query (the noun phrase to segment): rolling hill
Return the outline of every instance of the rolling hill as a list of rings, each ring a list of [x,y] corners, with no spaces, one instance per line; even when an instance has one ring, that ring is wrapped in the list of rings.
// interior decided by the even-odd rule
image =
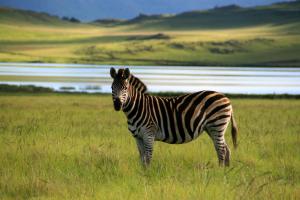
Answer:
[[[3,24],[9,24],[13,25],[22,24],[43,25],[64,25],[68,23],[68,22],[62,20],[57,16],[53,16],[46,13],[40,13],[32,11],[24,10],[19,10],[11,8],[1,7],[0,8],[0,23]]]
[[[141,14],[134,18],[129,20],[113,19],[102,19],[94,20],[94,22],[105,25],[112,24],[116,26],[120,26],[135,25],[137,29],[147,28],[152,29],[176,30],[203,29],[215,29],[234,28],[254,26],[264,25],[268,24],[276,26],[284,25],[292,23],[300,23],[300,1],[295,1],[291,2],[276,3],[268,6],[261,6],[246,8],[240,7],[236,5],[231,5],[220,7],[216,7],[213,9],[201,11],[196,10],[175,15],[168,14],[152,15]],[[50,15],[47,13],[42,13],[26,10],[21,10],[10,8],[0,8],[0,23],[25,23],[41,25],[41,24],[52,25],[64,25],[68,23],[57,16]]]
[[[300,1],[296,1],[249,8],[244,8],[233,5],[202,11],[194,11],[173,15],[148,15],[142,14],[130,20],[119,20],[115,19],[99,20],[89,23],[73,23],[62,20],[58,17],[43,13],[5,8],[0,8],[0,62],[43,62],[92,63],[126,65],[217,65],[229,66],[233,65],[244,66],[300,66],[300,5]]]
[[[244,8],[234,5],[225,6],[203,11],[193,11],[175,15],[148,15],[142,14],[131,20],[122,23],[126,25],[129,24],[136,25],[136,29],[146,28],[150,29],[171,30],[180,30],[203,29],[221,29],[251,27],[255,26],[268,25],[277,26],[291,24],[297,24],[299,27],[300,21],[300,1],[296,1],[294,2],[289,2],[279,3],[268,6],[260,6],[249,8]]]
[[[0,5],[10,7],[21,9],[27,9],[35,11],[40,11],[54,14],[60,16],[76,17],[84,21],[91,21],[98,18],[104,19],[107,18],[114,18],[129,19],[134,17],[141,13],[153,14],[168,13],[178,13],[194,9],[202,10],[211,8],[215,5],[223,6],[228,4],[237,3],[242,6],[265,5],[280,1],[291,1],[289,0],[238,0],[201,0],[203,1],[195,0],[174,0],[170,1],[166,0],[125,0],[83,0],[41,0],[43,1],[35,0],[0,0]]]

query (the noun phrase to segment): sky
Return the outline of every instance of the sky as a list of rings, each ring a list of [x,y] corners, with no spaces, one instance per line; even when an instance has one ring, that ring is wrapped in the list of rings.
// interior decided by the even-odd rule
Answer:
[[[0,6],[10,7],[14,8],[30,10],[41,12],[46,12],[50,14],[60,16],[75,17],[83,21],[91,21],[97,19],[117,18],[126,19],[134,18],[141,13],[146,14],[174,14],[194,10],[202,10],[212,8],[216,6],[221,6],[233,4],[239,5],[245,7],[260,5],[268,5],[276,2],[289,1],[287,0],[0,0]]]

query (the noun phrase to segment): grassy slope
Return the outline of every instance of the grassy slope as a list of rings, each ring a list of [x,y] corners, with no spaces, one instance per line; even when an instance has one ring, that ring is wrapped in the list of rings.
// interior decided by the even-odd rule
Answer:
[[[5,94],[0,96],[0,157],[1,161],[0,170],[0,199],[25,199],[37,197],[39,199],[59,199],[63,198],[74,199],[203,199],[300,199],[300,161],[299,134],[300,130],[299,121],[300,104],[299,100],[261,100],[233,99],[235,113],[240,132],[238,137],[239,145],[238,149],[232,152],[232,167],[224,169],[218,167],[217,160],[212,143],[206,134],[201,135],[199,139],[191,143],[183,145],[171,145],[160,143],[155,144],[154,158],[151,168],[145,171],[141,168],[135,143],[127,129],[125,118],[122,113],[113,112],[111,96],[85,95],[57,95],[53,94],[35,95],[23,95]],[[226,136],[228,143],[232,146],[229,130]]]
[[[74,24],[62,21],[54,17],[37,14],[5,9],[0,10],[0,61],[7,61],[34,62],[38,61],[47,62],[68,62],[137,65],[251,65],[278,66],[300,66],[299,54],[300,50],[300,9],[299,2],[252,8],[218,9],[207,11],[198,11],[172,16],[145,17],[141,19],[123,22],[118,25]],[[158,33],[162,33],[164,37],[160,37]]]
[[[129,24],[135,24],[139,28],[147,28],[156,30],[159,29],[163,30],[168,29],[178,30],[209,29],[224,29],[250,27],[269,25],[276,26],[284,24],[299,23],[300,16],[299,12],[300,8],[300,2],[289,2],[291,3],[274,4],[270,6],[264,6],[248,8],[243,8],[235,6],[227,6],[204,11],[196,11],[188,12],[173,16],[160,16],[162,17],[154,16],[150,16],[138,17],[126,23]]]

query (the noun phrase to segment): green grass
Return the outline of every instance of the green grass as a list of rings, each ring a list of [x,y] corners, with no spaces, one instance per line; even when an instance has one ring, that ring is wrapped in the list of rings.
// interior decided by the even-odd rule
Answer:
[[[300,12],[299,2],[290,2],[283,4],[278,4],[271,6],[258,7],[249,9],[239,8],[231,10],[217,9],[209,11],[196,11],[173,16],[144,17],[138,20],[117,23],[109,26],[95,23],[78,24],[63,21],[48,15],[8,9],[0,9],[0,62],[42,62],[65,63],[83,63],[123,65],[192,65],[257,66],[300,66],[299,54],[300,50],[300,18],[298,13]]]
[[[127,129],[125,116],[120,112],[114,112],[110,95],[46,94],[14,94],[0,93],[0,198],[5,199],[255,199],[300,199],[300,193],[300,140],[299,136],[300,128],[300,100],[292,100],[232,99],[239,130],[239,146],[237,150],[232,150],[232,162],[230,168],[222,168],[218,167],[216,155],[211,141],[205,133],[195,141],[184,145],[170,145],[157,142],[155,146],[153,161],[151,167],[145,171],[139,163],[138,154],[134,140]],[[226,137],[232,149],[231,138],[228,130]]]

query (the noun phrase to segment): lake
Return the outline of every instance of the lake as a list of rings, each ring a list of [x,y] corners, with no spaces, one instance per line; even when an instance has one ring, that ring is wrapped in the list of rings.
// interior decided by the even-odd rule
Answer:
[[[181,66],[130,66],[130,71],[135,75],[145,82],[151,92],[191,92],[203,90],[213,90],[225,93],[258,94],[300,94],[300,68],[244,67],[219,67],[197,66],[191,67]],[[96,92],[111,93],[110,89],[112,81],[109,74],[110,66],[78,64],[58,64],[36,63],[0,63],[0,84],[29,85],[33,85],[53,88],[58,91]]]

